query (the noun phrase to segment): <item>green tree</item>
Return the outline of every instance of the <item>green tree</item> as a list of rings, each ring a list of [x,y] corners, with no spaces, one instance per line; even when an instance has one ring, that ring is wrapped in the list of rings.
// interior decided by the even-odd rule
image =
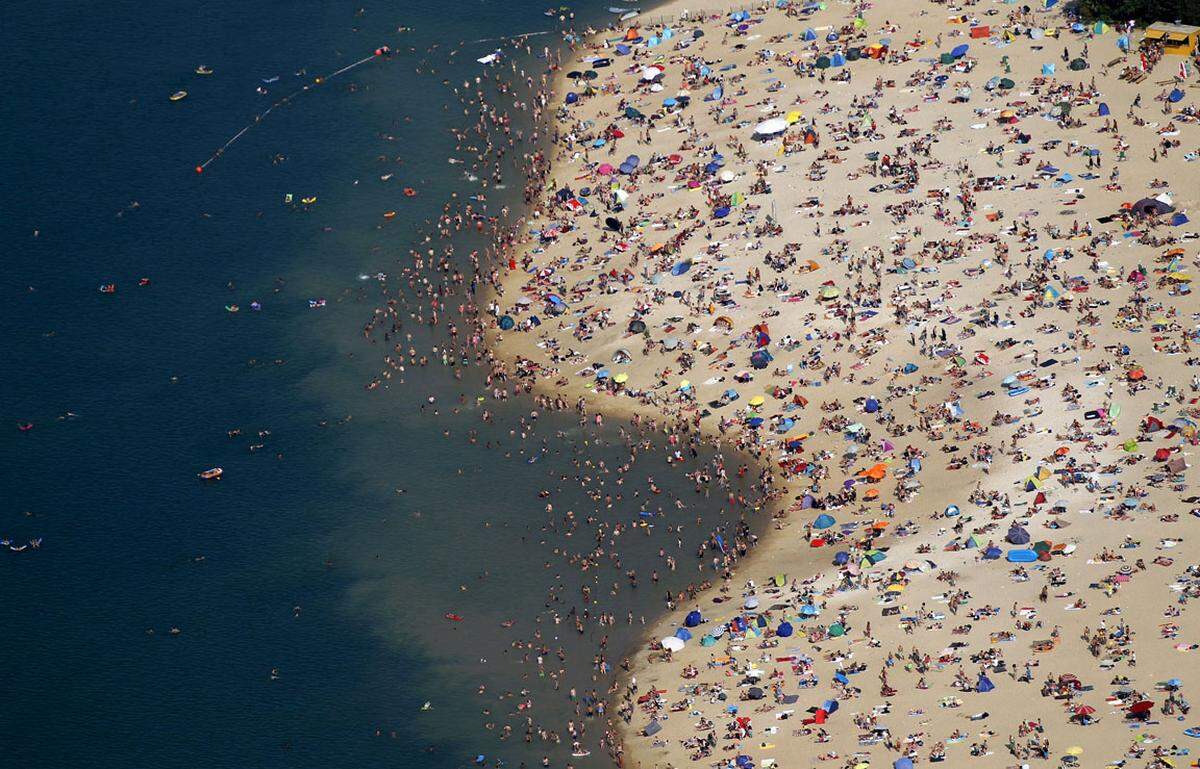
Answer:
[[[1186,24],[1200,24],[1200,0],[1080,0],[1076,5],[1077,12],[1083,17],[1090,20],[1124,21],[1131,18],[1143,23],[1158,21],[1173,22],[1178,20]]]

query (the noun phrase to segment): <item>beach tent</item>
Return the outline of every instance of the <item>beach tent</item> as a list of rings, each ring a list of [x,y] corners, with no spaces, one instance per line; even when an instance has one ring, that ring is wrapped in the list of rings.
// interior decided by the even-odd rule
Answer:
[[[1030,563],[1038,560],[1038,555],[1035,551],[1027,549],[1015,549],[1009,551],[1006,557],[1007,561],[1013,563]]]
[[[661,644],[664,649],[668,651],[675,652],[681,651],[685,646],[685,642],[681,639],[674,636],[662,638]]]
[[[990,692],[995,689],[994,685],[986,675],[980,674],[978,677],[976,687],[976,691],[982,693]]]
[[[876,413],[879,409],[879,404],[877,400],[873,398],[868,398],[865,402],[864,407],[864,411],[869,414]]]
[[[1069,65],[1069,69],[1073,71],[1081,71],[1088,68],[1088,64],[1087,61],[1081,58],[1074,58]]]
[[[514,319],[508,315],[503,315],[499,320],[499,327],[503,330],[509,330],[513,328],[515,324]]]
[[[816,68],[821,69],[828,69],[831,65],[831,59],[827,56],[823,55],[818,57],[815,63]]]
[[[689,612],[685,619],[685,627],[695,627],[702,623],[703,619],[701,614],[698,610],[694,610]]]
[[[1111,114],[1110,109],[1107,103],[1101,103],[1099,106],[1099,110],[1098,112],[1099,116],[1107,116]]]
[[[780,637],[789,637],[793,634],[794,630],[793,626],[786,621],[781,622],[776,631],[776,635]]]
[[[1055,75],[1056,69],[1056,65],[1053,63],[1044,63],[1041,68],[1041,74],[1044,76],[1051,76]]]
[[[821,513],[814,521],[813,526],[815,529],[822,530],[827,529],[835,525],[836,521],[833,517],[825,513]]]
[[[688,629],[680,627],[675,631],[674,637],[682,641],[686,641],[691,640],[693,636]]]
[[[845,65],[846,61],[845,57],[841,52],[836,52],[830,59],[830,65],[833,67],[841,67]]]
[[[1118,49],[1124,52],[1128,51],[1130,47],[1130,40],[1128,35],[1122,35],[1117,38],[1117,45]]]
[[[1149,215],[1161,215],[1174,212],[1175,209],[1169,196],[1161,195],[1160,196],[1143,198],[1133,205],[1133,210],[1139,213]]]
[[[810,27],[805,30],[802,36],[802,40],[807,41],[813,41],[817,40],[817,36],[815,30]]]
[[[913,763],[911,759],[907,757],[901,757],[893,762],[893,769],[913,769]]]
[[[966,44],[961,44],[952,49],[951,56],[956,59],[962,58],[968,51],[970,47]]]

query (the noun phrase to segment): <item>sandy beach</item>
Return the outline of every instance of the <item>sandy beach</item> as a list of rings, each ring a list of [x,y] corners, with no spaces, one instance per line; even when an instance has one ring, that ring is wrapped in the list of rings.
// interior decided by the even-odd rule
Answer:
[[[977,758],[989,765],[1178,766],[1192,764],[1187,697],[1200,633],[1186,606],[1198,588],[1191,532],[1200,509],[1189,468],[1197,435],[1196,314],[1189,287],[1200,243],[1187,213],[1197,205],[1198,79],[1183,57],[1138,47],[1144,33],[999,2],[961,6],[902,0],[705,11],[695,3],[673,3],[595,36],[563,64],[544,183],[489,309],[496,346],[539,391],[621,420],[656,420],[669,435],[686,428],[759,461],[755,471],[774,499],[770,536],[739,562],[718,541],[696,567],[717,586],[693,599],[675,595],[624,683],[620,711],[626,766],[893,767]]]

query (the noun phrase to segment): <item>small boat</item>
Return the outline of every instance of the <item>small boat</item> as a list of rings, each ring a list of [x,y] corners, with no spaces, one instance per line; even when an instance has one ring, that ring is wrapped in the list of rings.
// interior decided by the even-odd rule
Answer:
[[[231,313],[237,313],[240,309],[239,305],[235,304],[225,305],[226,310]]]
[[[456,622],[460,622],[463,621],[463,617],[459,615],[452,613],[447,613],[444,615],[445,619]]]
[[[109,283],[107,284],[102,284],[99,288],[100,293],[112,294],[116,292],[116,283]]]
[[[213,74],[213,69],[206,65],[202,64],[197,66],[195,70],[195,74],[205,76]]]
[[[270,78],[264,78],[260,81],[264,84],[271,84],[279,81],[280,77],[278,75]]]
[[[386,219],[390,219],[395,218],[397,211],[391,210],[384,213],[383,216]]]
[[[627,8],[612,6],[614,7],[607,7],[607,12],[619,15],[623,14],[627,12],[632,9]]]
[[[203,480],[212,480],[219,479],[223,473],[223,468],[219,467],[213,467],[198,474],[198,477]]]
[[[179,90],[174,93],[169,97],[170,101],[176,102],[181,100],[187,97],[188,92],[184,90]]]
[[[294,197],[292,193],[287,193],[284,197],[284,204],[289,205],[293,204]]]
[[[623,14],[619,17],[621,21],[627,21],[641,14],[639,9],[635,9],[627,12]]]
[[[27,432],[33,429],[34,425],[30,422],[18,422],[17,425],[18,430],[22,432]]]
[[[308,299],[308,305],[310,309],[322,308],[327,305],[327,301],[323,298],[316,299]]]
[[[317,196],[310,196],[309,197],[305,197],[301,199],[301,203],[305,205],[309,205],[313,204],[317,202]]]

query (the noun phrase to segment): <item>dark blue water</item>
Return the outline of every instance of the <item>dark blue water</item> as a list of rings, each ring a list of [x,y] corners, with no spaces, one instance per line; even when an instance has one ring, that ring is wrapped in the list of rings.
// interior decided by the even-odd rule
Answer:
[[[396,272],[423,219],[434,216],[450,192],[472,192],[449,158],[462,109],[441,81],[474,75],[489,44],[459,42],[556,27],[537,3],[212,3],[153,7],[124,0],[108,4],[11,2],[0,30],[0,234],[6,255],[0,277],[0,324],[5,350],[0,406],[0,534],[17,546],[41,537],[41,549],[0,551],[0,664],[4,671],[0,764],[16,766],[303,766],[464,765],[478,752],[517,763],[552,750],[500,742],[484,725],[520,722],[497,693],[531,687],[547,720],[569,705],[508,651],[543,608],[545,586],[582,578],[553,559],[556,544],[583,551],[560,531],[547,532],[539,491],[553,488],[558,511],[598,509],[573,478],[577,457],[626,461],[615,430],[584,435],[572,415],[542,416],[534,436],[508,433],[531,403],[498,406],[499,427],[480,424],[477,374],[455,382],[441,366],[406,373],[407,384],[366,391],[385,355],[360,334],[379,301],[379,284],[359,275]],[[255,114],[302,83],[367,55],[381,43],[398,50],[277,109],[199,175],[192,170]],[[572,656],[570,680],[586,685],[596,632],[558,641]],[[690,494],[652,450],[638,463],[671,493]],[[660,540],[646,537],[622,550],[628,565],[653,562]],[[632,522],[650,503],[630,497],[600,514]],[[640,616],[657,610],[659,593],[647,589],[621,602]],[[214,465],[226,469],[220,483],[201,483],[195,474]],[[319,198],[308,210],[282,203],[287,193]],[[688,496],[689,517],[715,506]],[[628,644],[640,627],[613,631]],[[440,414],[419,406],[436,393]],[[216,70],[209,78],[192,73],[201,62]]]

